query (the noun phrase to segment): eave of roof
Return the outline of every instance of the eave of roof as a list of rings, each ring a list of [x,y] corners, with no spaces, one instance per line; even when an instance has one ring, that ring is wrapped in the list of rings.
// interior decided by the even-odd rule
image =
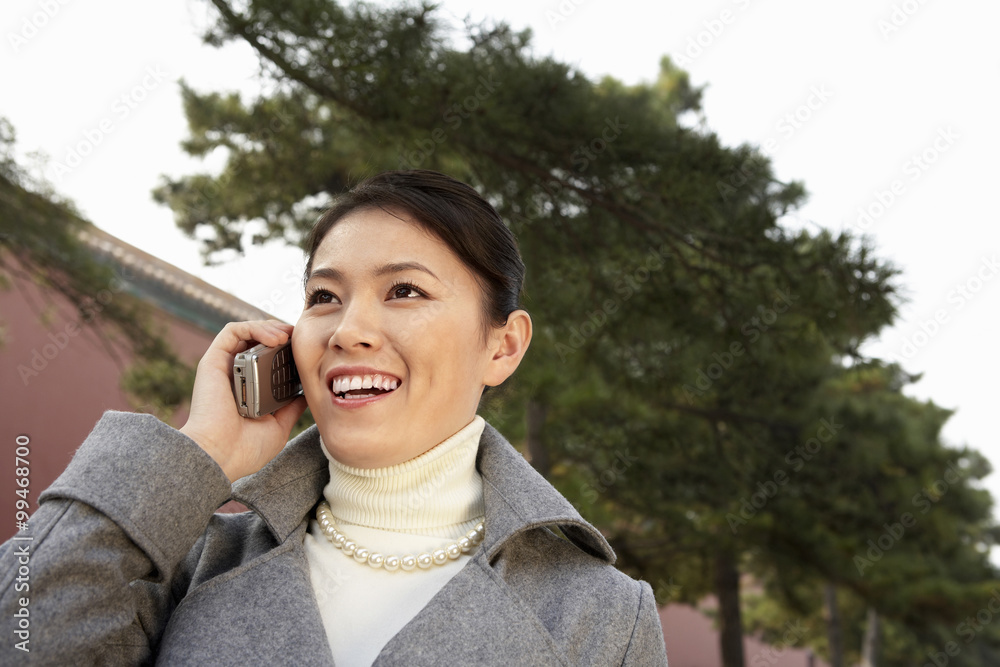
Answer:
[[[141,250],[94,226],[90,225],[79,232],[80,241],[93,252],[98,260],[116,267],[124,280],[138,296],[155,301],[163,308],[188,321],[213,331],[218,331],[226,322],[259,319],[275,319],[272,315],[196,277],[161,259]]]

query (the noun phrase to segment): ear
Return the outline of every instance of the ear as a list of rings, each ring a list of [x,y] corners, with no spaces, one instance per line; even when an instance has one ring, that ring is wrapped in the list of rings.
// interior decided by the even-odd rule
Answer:
[[[488,363],[483,379],[483,384],[489,386],[499,385],[512,375],[520,363],[529,346],[532,334],[532,322],[527,312],[523,310],[516,310],[509,315],[504,326],[494,330],[491,339],[490,348],[492,355]]]

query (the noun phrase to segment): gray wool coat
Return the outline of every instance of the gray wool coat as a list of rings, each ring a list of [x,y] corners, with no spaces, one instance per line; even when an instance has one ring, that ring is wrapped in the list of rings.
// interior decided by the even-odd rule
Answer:
[[[29,527],[0,548],[0,664],[89,665],[333,665],[302,546],[310,517],[329,478],[328,463],[320,449],[315,426],[294,439],[262,471],[231,486],[219,467],[193,441],[149,415],[106,413],[63,473],[43,495]],[[666,665],[664,641],[651,587],[612,568],[615,557],[605,539],[488,424],[481,438],[477,464],[484,481],[486,539],[468,563],[382,650],[375,665]],[[252,509],[240,514],[215,514],[215,510],[232,496]]]

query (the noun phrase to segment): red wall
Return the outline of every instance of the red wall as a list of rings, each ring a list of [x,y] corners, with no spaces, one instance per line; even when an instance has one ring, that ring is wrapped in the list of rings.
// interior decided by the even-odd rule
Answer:
[[[15,279],[14,285],[0,292],[0,400],[0,541],[5,541],[16,532],[16,488],[15,453],[18,435],[29,437],[29,498],[32,512],[37,506],[38,495],[55,480],[105,410],[142,410],[142,406],[132,406],[119,387],[119,376],[131,361],[125,347],[107,339],[107,334],[89,327],[77,327],[78,316],[64,299],[33,284]],[[153,318],[165,331],[165,337],[183,360],[195,364],[215,335],[168,314],[158,311]],[[173,426],[183,425],[187,414],[184,408],[169,420]],[[131,298],[120,292],[111,298]]]
[[[659,610],[670,667],[721,667],[722,663],[718,632],[712,619],[704,613],[688,605],[672,604]],[[828,667],[827,663],[816,657],[812,657],[809,650],[800,648],[804,631],[815,631],[816,628],[790,624],[782,642],[769,646],[752,637],[744,637],[744,663],[749,667]],[[714,606],[713,599],[709,598],[700,605],[706,609]]]

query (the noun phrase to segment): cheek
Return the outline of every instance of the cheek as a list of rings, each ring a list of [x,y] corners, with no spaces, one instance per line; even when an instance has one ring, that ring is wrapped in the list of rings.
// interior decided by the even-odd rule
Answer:
[[[298,323],[293,331],[291,340],[294,359],[301,375],[304,368],[307,369],[316,363],[317,356],[323,352],[317,348],[318,342],[318,337],[312,327],[304,323]]]
[[[449,391],[453,394],[460,394],[477,389],[484,370],[483,352],[477,344],[478,338],[473,341],[463,339],[459,341],[453,339],[446,345],[441,345],[436,356],[440,361],[439,370],[437,374],[439,381],[446,382],[450,387]]]

